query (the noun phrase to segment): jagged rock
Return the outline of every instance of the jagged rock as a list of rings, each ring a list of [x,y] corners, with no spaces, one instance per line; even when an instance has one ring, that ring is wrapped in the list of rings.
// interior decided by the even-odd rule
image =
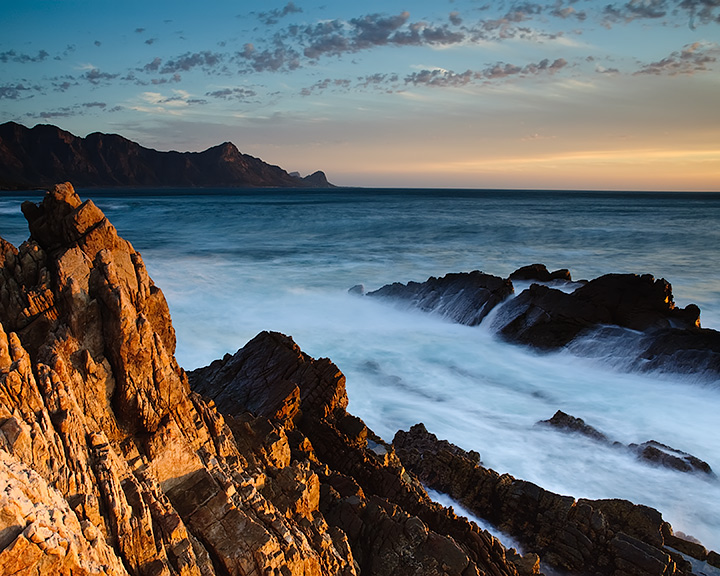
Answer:
[[[363,574],[389,575],[430,574],[470,574],[491,573],[497,576],[516,574],[516,567],[506,558],[504,549],[493,537],[431,501],[420,484],[405,472],[391,446],[378,437],[358,418],[346,413],[347,400],[344,375],[327,359],[315,360],[302,353],[292,339],[279,333],[263,332],[236,353],[190,374],[192,388],[212,398],[231,423],[266,418],[293,428],[288,435],[294,459],[308,458],[320,481],[320,509],[329,524],[342,531]],[[270,388],[273,381],[282,383],[282,390],[297,389],[300,400],[298,409],[289,420],[280,409],[285,403],[285,393],[274,395]],[[480,456],[475,452],[473,457],[477,462]]]
[[[212,403],[191,392],[185,374],[174,359],[175,337],[165,299],[149,278],[139,254],[117,232],[92,202],[81,202],[69,184],[56,186],[38,206],[26,203],[23,207],[32,235],[17,251],[3,240],[0,264],[0,449],[2,474],[13,471],[6,458],[14,458],[33,470],[61,497],[81,528],[71,530],[89,542],[106,542],[99,560],[138,576],[160,575],[205,576],[229,573],[247,574],[281,570],[288,575],[355,574],[353,556],[341,531],[329,527],[319,510],[317,477],[306,464],[290,462],[286,436],[255,426],[253,441],[235,442],[235,434]],[[7,512],[8,531],[0,530],[0,558],[8,573],[22,572],[25,558],[37,558],[36,544],[56,541],[67,519],[52,513],[46,525],[24,535],[11,526],[28,527]],[[63,565],[48,565],[49,573],[65,573]],[[84,574],[81,567],[68,563],[73,574]]]
[[[639,445],[630,443],[629,448],[636,452],[639,458],[657,464],[685,472],[701,472],[707,474],[713,474],[711,467],[704,461],[692,455],[653,440],[651,440]]]
[[[678,328],[685,330],[695,330],[699,328],[699,309],[694,304],[680,310],[674,306],[670,284],[663,279],[655,280],[651,275],[609,274],[590,281],[570,294],[542,285],[534,284],[504,306],[495,320],[495,325],[503,336],[509,340],[547,349],[563,346],[580,334],[595,326],[609,324],[640,331],[663,330]]]
[[[538,554],[541,560],[554,567],[574,573],[656,575],[691,574],[692,568],[681,556],[665,548],[665,534],[672,534],[671,529],[656,510],[623,500],[580,500],[551,493],[534,484],[484,468],[458,448],[436,438],[421,423],[406,431],[398,431],[392,443],[404,465],[418,476],[429,487],[448,494],[468,509],[517,539],[527,551]],[[694,546],[684,546],[682,551],[692,553]],[[666,544],[677,548],[678,542],[674,540]]]
[[[576,432],[583,435],[598,441],[606,443],[610,442],[608,438],[604,434],[593,427],[585,423],[581,418],[577,418],[567,414],[562,411],[558,410],[551,419],[540,421],[537,424],[550,426],[562,430]]]
[[[486,274],[479,271],[466,273],[448,274],[442,278],[431,277],[424,283],[412,282],[406,284],[396,283],[384,286],[376,291],[368,292],[365,296],[385,298],[402,302],[425,311],[433,312],[457,322],[471,326],[479,324],[493,308],[513,293],[512,283],[499,277]]]

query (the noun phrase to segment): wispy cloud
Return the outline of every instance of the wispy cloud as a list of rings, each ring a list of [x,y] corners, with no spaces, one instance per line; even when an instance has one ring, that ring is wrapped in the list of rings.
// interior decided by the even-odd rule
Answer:
[[[38,51],[37,55],[33,56],[23,53],[18,53],[14,50],[8,50],[10,51],[0,52],[0,62],[5,63],[11,62],[24,64],[41,62],[45,60],[49,57],[49,53],[47,51],[43,50]]]
[[[24,83],[9,83],[11,84],[0,85],[0,99],[17,100],[32,97],[34,92],[38,92],[42,89],[38,86],[31,86]]]
[[[258,18],[264,25],[273,25],[278,23],[280,19],[284,18],[290,14],[303,12],[302,8],[298,7],[292,2],[288,2],[282,9],[277,9],[266,12],[257,13]]]
[[[647,74],[658,75],[664,75],[673,76],[681,74],[685,74],[690,75],[699,72],[708,71],[713,63],[715,63],[720,52],[720,45],[713,43],[696,42],[685,46],[680,50],[672,53],[667,57],[655,62],[645,65],[634,74],[639,75]]]

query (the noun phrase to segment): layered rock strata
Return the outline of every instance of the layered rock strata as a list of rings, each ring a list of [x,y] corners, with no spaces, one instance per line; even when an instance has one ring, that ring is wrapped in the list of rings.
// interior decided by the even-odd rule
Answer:
[[[245,431],[254,442],[240,443],[212,402],[190,391],[185,373],[174,360],[175,337],[163,293],[149,279],[141,257],[118,233],[91,201],[82,203],[69,184],[56,186],[38,206],[26,203],[23,207],[32,235],[18,250],[3,241],[0,276],[0,446],[3,487],[0,520],[0,574],[97,574],[168,575],[257,574],[356,574],[356,564],[344,533],[328,525],[319,509],[319,481],[306,461],[291,461],[287,450],[275,455],[276,433],[262,422],[248,422]]]
[[[482,467],[476,457],[428,432],[421,423],[406,431],[399,431],[392,442],[404,465],[418,476],[425,485],[451,496],[472,512],[517,539],[526,550],[538,554],[543,562],[572,574],[655,575],[689,574],[693,572],[692,564],[679,552],[720,568],[720,555],[674,534],[670,526],[655,509],[622,500],[580,500],[552,493],[534,484]]]
[[[493,310],[492,329],[507,341],[531,346],[543,350],[554,350],[571,344],[580,353],[594,353],[595,346],[585,342],[590,339],[606,342],[615,349],[622,349],[630,368],[645,370],[664,370],[717,376],[720,372],[720,331],[700,328],[700,309],[694,303],[679,309],[674,303],[671,286],[665,279],[656,279],[650,275],[608,274],[590,281],[573,282],[568,270],[549,272],[544,265],[535,264],[518,269],[506,279],[478,272],[449,274],[442,278],[431,277],[424,283],[390,284],[365,295],[379,297],[441,315],[462,324],[477,325]],[[530,286],[515,296],[513,283],[530,282]]]
[[[377,436],[358,418],[348,413],[344,377],[337,367],[327,359],[314,360],[303,353],[291,339],[279,333],[263,332],[236,353],[190,374],[190,382],[194,390],[213,399],[233,430],[243,426],[248,418],[262,418],[281,423],[293,459],[306,460],[317,474],[320,484],[320,509],[328,522],[345,533],[362,574],[492,574],[498,576],[517,572],[514,564],[509,562],[500,543],[488,533],[431,501],[418,481],[406,472],[391,446]]]

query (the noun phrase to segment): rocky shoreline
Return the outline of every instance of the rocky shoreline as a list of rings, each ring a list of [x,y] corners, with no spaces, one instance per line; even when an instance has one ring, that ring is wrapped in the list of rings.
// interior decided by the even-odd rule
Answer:
[[[23,204],[31,236],[19,249],[0,239],[0,574],[46,574],[178,575],[395,575],[426,574],[515,576],[538,573],[541,565],[580,574],[686,575],[696,572],[687,556],[720,568],[719,555],[676,535],[657,511],[625,501],[577,501],[481,467],[479,455],[437,440],[420,425],[387,443],[348,411],[344,374],[328,359],[311,359],[289,336],[264,331],[237,352],[187,375],[174,358],[175,336],[163,292],[150,280],[141,257],[91,201],[82,202],[69,183],[55,186],[40,204]],[[449,494],[521,541],[527,553],[505,549],[495,537],[429,498],[422,483]],[[671,309],[653,313],[683,325],[660,327],[693,338],[699,329],[693,309],[678,314]],[[510,281],[487,281],[476,274],[461,282],[481,283],[491,309],[503,301]],[[461,315],[469,322],[482,321],[481,314]],[[475,295],[472,305],[485,310]]]

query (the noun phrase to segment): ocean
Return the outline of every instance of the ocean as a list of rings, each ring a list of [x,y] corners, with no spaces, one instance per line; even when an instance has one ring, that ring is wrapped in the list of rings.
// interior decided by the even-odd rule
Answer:
[[[577,498],[624,498],[659,509],[676,530],[697,538],[707,547],[720,551],[720,480],[647,465],[625,451],[535,425],[560,410],[583,419],[613,439],[626,444],[655,440],[704,459],[720,475],[720,381],[697,376],[630,372],[617,359],[622,352],[601,346],[588,358],[567,350],[546,354],[501,342],[487,325],[472,328],[454,324],[439,317],[348,294],[347,289],[361,282],[369,291],[391,282],[422,281],[451,272],[478,270],[505,277],[524,264],[543,263],[551,270],[568,267],[574,279],[590,279],[606,273],[648,273],[672,283],[676,305],[698,304],[703,327],[720,329],[720,193],[701,193],[335,189],[329,190],[213,190],[79,191],[83,198],[91,197],[142,255],[151,276],[168,298],[178,341],[176,357],[188,371],[236,350],[263,329],[289,333],[308,355],[331,358],[346,375],[350,410],[389,442],[397,431],[422,421],[430,431],[468,450],[478,450],[485,466]],[[22,200],[40,195],[0,195],[0,235],[17,245],[29,235],[18,205]]]

